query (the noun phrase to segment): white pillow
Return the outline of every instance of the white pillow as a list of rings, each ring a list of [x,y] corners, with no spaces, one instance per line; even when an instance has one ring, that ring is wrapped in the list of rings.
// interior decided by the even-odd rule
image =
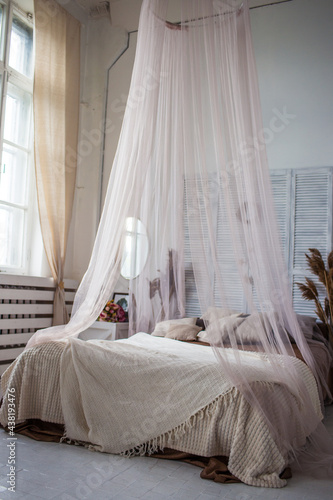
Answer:
[[[209,307],[205,313],[201,316],[201,319],[210,323],[223,318],[233,315],[240,315],[241,313],[234,310],[223,308],[213,307]]]
[[[244,322],[238,327],[236,333],[235,332],[237,343],[256,342],[260,342],[262,339],[262,334],[264,331],[267,336],[272,331],[271,320],[277,321],[278,328],[282,328],[279,323],[278,318],[276,313],[268,313],[256,313],[252,314],[245,318]],[[269,331],[267,333],[267,327]]]
[[[228,340],[230,333],[235,331],[244,321],[245,317],[242,317],[240,313],[235,313],[221,318],[216,321],[211,322],[207,327],[206,330],[198,333],[198,339],[202,341],[214,343],[219,343],[221,339],[224,341]]]
[[[151,335],[156,336],[164,337],[165,335],[168,331],[171,326],[178,325],[195,325],[196,323],[196,318],[181,318],[183,319],[178,319],[162,321],[157,323],[154,330]]]

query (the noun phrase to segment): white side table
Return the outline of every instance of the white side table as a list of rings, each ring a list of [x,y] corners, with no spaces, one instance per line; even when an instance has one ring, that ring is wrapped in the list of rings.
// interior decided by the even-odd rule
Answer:
[[[116,323],[95,321],[89,328],[79,334],[78,338],[85,340],[97,339],[110,340],[115,340],[129,337],[128,336],[129,322],[120,322]]]

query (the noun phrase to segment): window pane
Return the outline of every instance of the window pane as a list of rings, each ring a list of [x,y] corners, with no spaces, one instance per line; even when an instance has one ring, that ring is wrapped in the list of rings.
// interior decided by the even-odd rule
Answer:
[[[0,41],[1,43],[3,39],[3,34],[2,36],[3,30],[4,12],[4,7],[1,3],[0,5]],[[3,57],[2,42],[1,44],[1,48],[0,55],[2,61]]]
[[[33,72],[33,29],[18,17],[14,13],[12,24],[10,44],[9,61],[9,65],[16,70],[30,78],[32,78]]]
[[[19,267],[21,266],[22,256],[23,238],[24,210],[14,208],[0,205],[0,265],[5,266],[12,266]]]
[[[3,148],[2,161],[0,177],[0,198],[1,200],[19,204],[25,204],[26,202],[28,157],[27,153],[4,143]]]
[[[5,115],[4,138],[7,140],[24,147],[29,147],[30,129],[31,98],[31,95],[8,82]]]

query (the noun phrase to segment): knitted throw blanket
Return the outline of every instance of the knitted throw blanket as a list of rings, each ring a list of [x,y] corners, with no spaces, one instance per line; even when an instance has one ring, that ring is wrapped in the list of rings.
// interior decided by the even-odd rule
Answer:
[[[184,432],[184,425],[192,415],[202,411],[218,397],[226,393],[232,389],[211,352],[201,360],[196,360],[172,349],[161,352],[156,346],[156,339],[144,334],[147,347],[138,346],[128,342],[118,342],[98,341],[86,342],[76,339],[71,339],[66,346],[61,359],[60,378],[61,403],[66,427],[66,436],[75,441],[92,443],[97,450],[111,453],[138,452],[150,452],[156,449],[158,438],[168,433],[175,434]]]
[[[141,453],[150,452],[170,441],[170,437],[177,440],[187,430],[193,416],[198,414],[208,422],[214,413],[216,401],[226,396],[233,388],[210,348],[202,349],[169,339],[153,337],[146,334],[137,334],[134,338],[116,342],[100,341],[85,342],[77,339],[71,339],[66,346],[61,359],[60,376],[60,392],[67,437],[80,442],[92,443],[97,450],[113,453]],[[255,384],[258,395],[267,391],[266,386],[271,380],[263,363],[258,363],[258,353],[242,352],[243,361],[242,366],[248,382]],[[309,372],[308,368],[296,358],[295,363]],[[312,393],[316,396],[315,384]],[[232,362],[232,350],[230,350],[230,359]]]

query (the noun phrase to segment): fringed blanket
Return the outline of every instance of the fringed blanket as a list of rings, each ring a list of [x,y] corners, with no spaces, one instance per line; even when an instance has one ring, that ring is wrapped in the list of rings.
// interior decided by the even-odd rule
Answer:
[[[7,371],[3,379],[4,403],[0,411],[0,422],[5,426],[8,420],[6,400],[8,387],[15,387],[18,406],[17,422],[30,418],[65,424],[67,439],[80,442],[99,450],[114,453],[146,453],[157,449],[170,448],[203,456],[229,456],[228,467],[230,472],[247,484],[257,486],[282,487],[286,482],[278,476],[288,464],[288,458],[271,436],[264,419],[226,379],[210,348],[185,344],[169,339],[155,338],[145,334],[138,334],[130,339],[115,342],[70,340],[67,344],[52,343],[27,350]],[[265,379],[265,374],[258,371],[255,361],[257,354],[243,353],[247,358],[246,368],[248,379],[269,405],[289,405],[293,397],[289,390]],[[313,399],[316,410],[320,415],[320,406],[314,379],[306,365],[294,359]],[[298,434],[297,421],[289,423],[299,443],[304,443],[304,436]]]
[[[172,350],[161,352],[155,347],[156,341],[148,342],[153,338],[147,335],[148,348],[123,342],[85,342],[75,339],[71,340],[66,347],[62,356],[60,374],[61,399],[67,434],[71,439],[93,443],[98,450],[113,453],[133,452],[142,454],[153,452],[159,447],[164,447],[166,439],[183,435],[193,414],[208,419],[214,411],[218,399],[233,389],[224,376],[218,363],[205,355],[206,360],[194,360],[190,357],[174,354]]]

